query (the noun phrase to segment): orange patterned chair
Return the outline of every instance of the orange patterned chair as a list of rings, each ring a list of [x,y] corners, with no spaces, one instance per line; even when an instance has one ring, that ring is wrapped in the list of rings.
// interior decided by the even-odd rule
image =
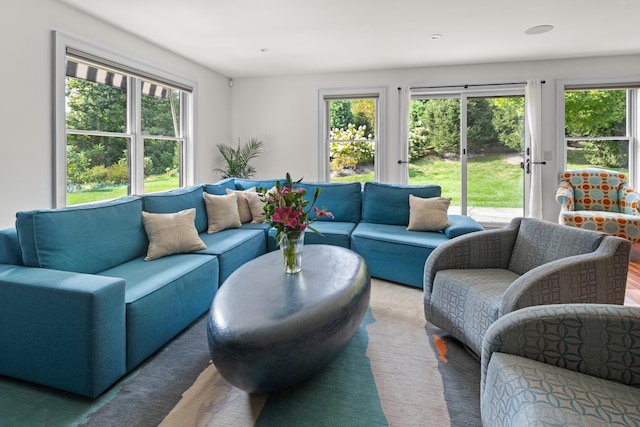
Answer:
[[[624,238],[634,243],[640,241],[640,194],[628,186],[625,173],[599,169],[583,169],[563,171],[555,199],[562,205],[559,219],[560,223],[570,226],[604,232],[608,234]]]

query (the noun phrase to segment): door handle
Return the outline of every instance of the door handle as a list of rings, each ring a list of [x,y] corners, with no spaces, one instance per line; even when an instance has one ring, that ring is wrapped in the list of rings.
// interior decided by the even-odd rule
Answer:
[[[399,165],[409,163],[408,161],[398,160],[397,162]]]

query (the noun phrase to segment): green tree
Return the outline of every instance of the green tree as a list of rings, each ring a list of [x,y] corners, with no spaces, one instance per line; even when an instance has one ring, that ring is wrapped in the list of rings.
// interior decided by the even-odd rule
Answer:
[[[612,90],[588,90],[566,91],[565,96],[565,136],[570,137],[613,137],[626,135],[626,90],[622,89]],[[589,141],[584,144],[584,152],[586,160],[592,164],[612,168],[628,167],[628,149],[621,149],[619,141]]]
[[[334,100],[330,102],[330,129],[346,129],[350,123],[354,124],[355,122],[353,114],[351,110],[351,101],[347,100]]]
[[[351,100],[351,110],[354,117],[353,125],[357,128],[365,125],[371,138],[375,138],[376,114],[376,100],[372,98],[365,98],[361,99],[357,99]]]
[[[493,111],[492,124],[497,136],[499,143],[515,151],[522,151],[524,140],[524,97],[519,96],[517,97],[501,97],[495,98]]]
[[[626,131],[626,90],[578,90],[576,91],[566,91],[565,96],[565,136],[570,137],[590,137],[623,136]]]
[[[67,139],[68,153],[68,180],[72,182],[71,189],[80,189],[80,182],[91,185],[119,185],[127,183],[127,138],[104,136],[70,134]],[[89,130],[123,133],[127,132],[127,97],[126,90],[75,78],[67,78],[66,83],[67,112],[66,123],[68,129]],[[170,90],[166,98],[142,95],[142,128],[144,135],[176,137],[179,126],[180,109],[179,90]],[[179,149],[176,141],[150,139],[146,139],[144,144],[145,154],[145,176],[158,175],[177,170],[179,159]]]
[[[467,138],[469,146],[475,150],[484,150],[497,141],[497,134],[492,123],[494,112],[493,104],[489,98],[469,98],[467,102]]]

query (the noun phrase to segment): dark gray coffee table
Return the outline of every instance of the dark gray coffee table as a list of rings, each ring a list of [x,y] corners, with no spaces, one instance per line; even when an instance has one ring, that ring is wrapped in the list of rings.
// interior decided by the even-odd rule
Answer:
[[[346,248],[324,245],[306,245],[303,254],[302,272],[287,276],[283,270],[283,261],[280,251],[271,252],[245,264],[229,276],[215,295],[208,318],[208,341],[212,360],[220,374],[231,384],[250,393],[267,392],[288,388],[308,378],[325,366],[345,347],[357,330],[369,305],[370,293],[370,276],[363,258]]]

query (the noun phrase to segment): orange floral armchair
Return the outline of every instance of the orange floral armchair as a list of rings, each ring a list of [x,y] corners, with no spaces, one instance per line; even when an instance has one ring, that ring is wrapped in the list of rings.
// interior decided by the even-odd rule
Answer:
[[[560,223],[571,226],[604,232],[608,234],[624,238],[634,243],[640,241],[640,194],[629,187],[624,173],[599,169],[583,169],[579,170],[571,170],[563,172],[556,194],[556,200],[562,205],[559,219]]]

